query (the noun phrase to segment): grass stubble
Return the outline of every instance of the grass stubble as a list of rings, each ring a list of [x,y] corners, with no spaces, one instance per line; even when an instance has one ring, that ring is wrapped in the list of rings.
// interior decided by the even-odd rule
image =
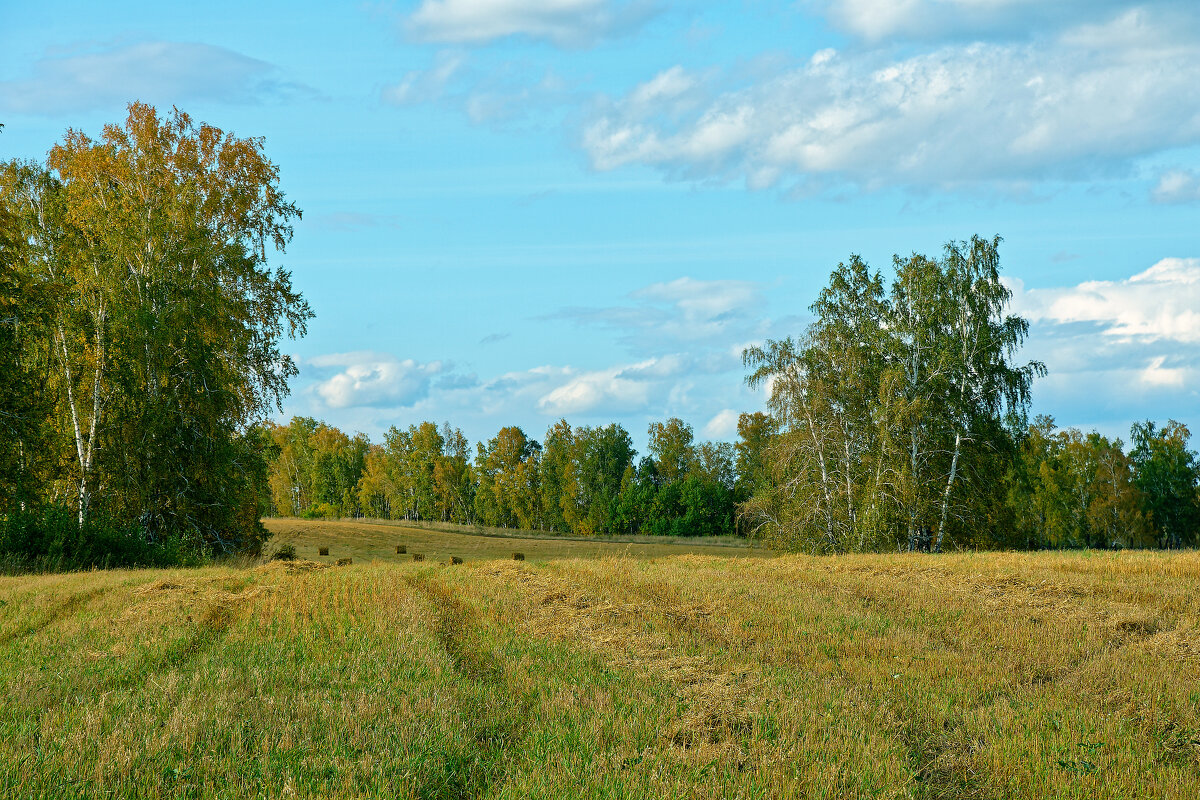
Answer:
[[[302,560],[248,568],[101,572],[0,579],[0,797],[496,797],[753,797],[1196,798],[1200,787],[1200,554],[966,554],[939,556],[767,557],[696,554],[511,560],[511,544],[505,551],[448,569],[443,562],[392,560],[338,567]]]

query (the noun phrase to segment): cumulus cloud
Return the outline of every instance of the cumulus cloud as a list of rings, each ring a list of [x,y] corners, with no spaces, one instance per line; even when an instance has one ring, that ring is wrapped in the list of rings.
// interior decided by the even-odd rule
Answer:
[[[1087,281],[1073,287],[1045,289],[1021,290],[1014,295],[1014,308],[1035,322],[1045,320],[1060,324],[1094,323],[1105,337],[1151,341],[1166,340],[1186,344],[1200,344],[1200,258],[1166,258],[1128,279],[1116,281]]]
[[[1140,373],[1141,382],[1151,387],[1182,387],[1185,383],[1189,370],[1179,367],[1168,367],[1164,366],[1167,360],[1167,356],[1159,356],[1151,360],[1150,364]]]
[[[1192,170],[1182,169],[1165,171],[1160,177],[1157,184],[1150,194],[1154,202],[1166,204],[1200,202],[1200,174]]]
[[[673,387],[673,381],[686,372],[686,361],[677,355],[660,359],[654,358],[628,365],[620,365],[601,370],[589,371],[568,375],[566,381],[545,394],[538,402],[539,411],[553,416],[592,413],[602,410],[614,413],[627,413],[646,409],[653,395],[668,394]]]
[[[424,0],[407,22],[410,32],[417,37],[429,41],[478,44],[513,36],[519,36],[550,41],[561,46],[585,46],[607,37],[635,28],[655,12],[657,4],[646,0],[619,2],[615,0]]]
[[[632,89],[625,97],[603,101],[583,129],[580,140],[595,167],[604,170],[631,164],[650,165],[680,178],[743,180],[751,187],[849,184],[869,189],[889,185],[936,186],[1078,178],[1127,172],[1137,157],[1200,142],[1200,43],[1146,9],[1133,9],[1103,23],[1081,25],[1062,31],[1048,41],[951,43],[897,59],[893,50],[822,51],[803,64],[767,75],[756,74],[741,87],[719,76],[704,79],[677,66]]]
[[[312,92],[305,87],[281,80],[272,64],[221,47],[198,43],[153,41],[117,46],[93,47],[84,51],[38,59],[30,76],[0,82],[0,107],[9,112],[51,115],[119,105],[135,100],[168,105],[194,101],[212,101],[242,103]]]
[[[1200,259],[1167,258],[1124,280],[1086,281],[1074,286],[1026,290],[1018,281],[1013,281],[1013,310],[1031,320],[1031,331],[1022,357],[1039,359],[1048,365],[1048,375],[1035,383],[1035,410],[1060,417],[1067,424],[1097,425],[1110,435],[1122,435],[1125,421],[1146,416],[1185,418],[1200,406],[1200,274]]]
[[[445,371],[447,367],[440,361],[419,363],[411,359],[401,360],[390,354],[367,351],[329,354],[307,359],[304,364],[321,372],[336,371],[332,375],[319,380],[308,388],[330,409],[341,409],[352,407],[409,407],[428,396],[431,379]]]
[[[710,419],[705,425],[702,430],[704,436],[710,439],[721,440],[729,440],[736,437],[740,413],[732,409],[723,409]]]

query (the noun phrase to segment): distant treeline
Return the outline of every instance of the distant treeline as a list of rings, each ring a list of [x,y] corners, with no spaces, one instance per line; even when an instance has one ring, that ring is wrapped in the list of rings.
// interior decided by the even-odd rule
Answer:
[[[267,516],[346,517],[436,521],[576,534],[750,535],[765,498],[780,490],[771,484],[772,459],[785,444],[774,419],[763,413],[741,414],[736,443],[695,442],[692,427],[676,418],[649,426],[649,455],[638,459],[627,431],[620,425],[572,428],[564,419],[549,427],[541,444],[516,427],[506,427],[473,450],[460,429],[428,422],[390,431],[375,445],[362,433],[350,436],[335,427],[304,416],[262,429],[272,461],[261,507]],[[1121,441],[1074,429],[1058,430],[1050,417],[1041,417],[1014,437],[1006,467],[979,506],[983,524],[951,535],[953,546],[1014,549],[1195,547],[1200,519],[1200,458],[1190,449],[1188,428],[1173,421],[1162,429],[1150,422],[1135,424],[1129,453]],[[934,541],[914,541],[914,548],[932,549]],[[888,549],[908,547],[897,535]]]
[[[734,534],[737,505],[751,497],[756,482],[764,478],[761,456],[770,421],[766,414],[742,414],[738,443],[695,442],[692,427],[675,418],[649,426],[649,456],[638,459],[629,433],[620,425],[572,428],[564,419],[551,426],[540,443],[518,427],[503,427],[496,436],[471,448],[461,430],[430,422],[389,430],[381,443],[373,444],[363,434],[351,436],[310,418],[294,418],[288,425],[267,427],[274,454],[266,501],[272,514],[296,516],[364,516],[388,519],[429,520],[564,533],[594,534],[641,533],[696,536]]]

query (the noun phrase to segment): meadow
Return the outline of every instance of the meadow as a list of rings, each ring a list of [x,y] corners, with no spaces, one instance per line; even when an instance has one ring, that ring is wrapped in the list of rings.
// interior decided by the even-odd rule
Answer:
[[[1196,798],[1200,791],[1200,554],[1188,552],[778,556],[751,549],[643,542],[608,543],[481,537],[389,526],[283,520],[272,523],[273,547],[295,545],[299,560],[180,570],[113,571],[0,578],[0,797],[524,798],[765,797]]]

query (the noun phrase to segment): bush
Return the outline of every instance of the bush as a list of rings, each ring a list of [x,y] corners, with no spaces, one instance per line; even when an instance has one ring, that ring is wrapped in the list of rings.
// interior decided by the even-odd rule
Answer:
[[[301,513],[301,517],[307,519],[332,519],[339,517],[339,511],[337,507],[327,502],[321,502],[313,505]]]
[[[283,545],[271,556],[271,560],[294,561],[297,557],[295,546],[289,543]]]
[[[78,570],[96,568],[189,566],[204,562],[200,550],[178,539],[150,540],[139,525],[117,523],[98,516],[90,517],[81,527],[74,511],[60,504],[17,511],[0,519],[0,570],[7,573]]]

